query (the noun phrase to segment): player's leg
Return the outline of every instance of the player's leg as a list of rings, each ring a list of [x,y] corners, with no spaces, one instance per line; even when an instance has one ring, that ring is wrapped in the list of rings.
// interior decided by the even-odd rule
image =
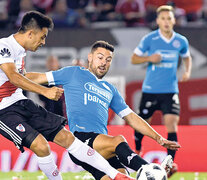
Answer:
[[[142,146],[142,140],[144,136],[144,135],[136,131],[135,132],[134,136],[135,134],[134,139],[135,137],[135,146],[136,150],[135,151],[138,155],[142,156],[142,150],[141,152]],[[144,120],[150,124],[151,122],[151,118],[146,119]]]
[[[29,148],[37,155],[37,158],[39,167],[45,174],[48,178],[48,179],[55,180],[62,180],[61,174],[59,172],[56,165],[53,157],[50,150],[50,147],[46,139],[40,134],[33,140]]]
[[[83,167],[83,168],[91,173],[95,179],[108,180],[109,178],[106,174],[99,170],[93,167],[86,163],[80,161],[76,158],[73,155],[69,154],[73,162]],[[83,142],[93,148],[93,143],[95,139],[99,134],[98,133],[88,132],[90,133],[84,132],[75,132],[74,135]],[[108,160],[109,164],[120,172],[126,174],[128,174],[125,168],[120,162],[116,156],[113,157],[109,159]]]
[[[165,114],[164,117],[164,122],[167,129],[168,134],[168,138],[167,139],[172,141],[176,141],[177,143],[177,127],[179,120],[179,116],[174,114]],[[169,152],[167,153],[173,157],[173,161],[174,160],[176,151],[172,150],[168,150],[170,149],[166,150]]]
[[[83,168],[87,171],[91,173],[96,180],[111,180],[111,178],[103,172],[93,167],[88,164],[78,160],[78,159],[73,156],[74,155],[69,154],[72,161],[76,164],[82,167]],[[116,168],[120,163],[120,167],[122,167],[117,169],[117,170],[122,173],[124,174],[128,174],[123,166],[122,164],[121,166],[120,162],[117,163],[116,161],[116,166],[114,167],[113,164],[111,164],[111,160],[109,161],[108,161],[111,165],[112,167]]]
[[[170,93],[168,94],[163,94],[161,98],[163,99],[163,101],[161,105],[161,108],[164,115],[164,123],[167,129],[168,134],[168,138],[167,139],[172,141],[176,141],[177,143],[177,131],[179,120],[180,106],[179,101],[178,94]],[[170,150],[168,150],[168,154],[169,154],[173,157],[173,161],[175,156],[176,151]]]
[[[55,142],[57,144],[65,148],[74,156],[82,161],[86,162],[106,173],[108,175],[113,179],[115,179],[119,174],[117,170],[111,167],[109,163],[99,154],[93,149],[88,146],[73,136],[73,134],[69,131],[64,128],[64,127],[66,120],[64,117],[54,114],[45,110],[45,109],[31,101],[28,101],[27,106],[25,106],[31,113],[30,121],[28,121],[31,127],[32,127],[37,130],[49,141]],[[30,106],[30,108],[27,107]],[[129,176],[128,179],[130,179]]]
[[[179,121],[179,117],[178,115],[170,114],[166,114],[165,116],[164,114],[164,119],[165,125],[167,129],[168,134],[168,138],[167,139],[172,141],[176,141],[176,142],[178,141],[177,136],[177,126]],[[171,175],[178,171],[178,167],[176,163],[173,163],[172,168],[171,167],[169,174],[168,172],[168,177],[173,176]],[[174,161],[175,157],[176,151],[168,149],[167,150],[168,155],[171,155]]]
[[[115,179],[118,173],[118,171],[111,166],[99,153],[87,145],[85,144],[77,138],[75,138],[73,134],[64,128],[58,132],[53,141],[55,143],[67,149],[70,154],[80,161],[84,162],[91,165],[92,166],[108,175],[110,178]]]
[[[141,117],[150,124],[151,122],[151,118],[153,114],[157,107],[156,95],[155,94],[143,93],[142,94],[142,95],[138,112],[138,115]],[[135,152],[139,155],[141,155],[142,141],[144,135],[140,133],[135,131],[135,144],[136,148]]]
[[[115,136],[115,137],[107,135],[101,134],[99,134],[96,138],[93,143],[93,148],[99,152],[104,158],[108,159],[114,157],[116,154],[118,157],[119,161],[125,165],[125,166],[129,167],[134,170],[137,171],[143,164],[147,164],[147,162],[139,156],[133,151],[131,149],[123,136]]]
[[[168,135],[167,139],[173,141],[178,141],[177,134],[179,120],[180,106],[179,101],[178,94],[170,93],[171,94],[167,94],[163,95],[163,97],[164,101],[162,105],[162,109],[164,116],[164,122],[167,129]],[[169,156],[170,155],[171,155],[174,161],[175,157],[176,151],[175,151],[168,149],[167,151]],[[168,175],[175,173],[177,170],[177,164],[173,163],[173,166],[169,174]]]
[[[24,118],[28,116],[28,114],[26,110],[20,105],[22,104],[15,103],[15,105],[13,105],[3,110],[0,110],[0,134],[1,134],[5,137],[11,141],[13,141],[17,148],[21,150],[22,152],[24,151],[23,146],[24,146],[31,149],[38,157],[38,161],[40,169],[46,174],[49,179],[54,180],[60,180],[62,179],[60,174],[58,174],[57,167],[53,159],[50,154],[50,148],[46,139],[35,130],[29,125],[27,123],[27,119]],[[47,167],[45,165],[48,163]]]

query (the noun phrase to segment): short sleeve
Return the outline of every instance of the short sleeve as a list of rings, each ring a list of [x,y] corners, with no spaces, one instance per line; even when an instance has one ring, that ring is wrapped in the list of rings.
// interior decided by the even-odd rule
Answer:
[[[66,84],[71,81],[72,78],[76,68],[71,66],[71,67],[69,66],[67,67],[61,68],[60,70],[47,72],[46,74],[49,86],[50,85],[62,85]]]
[[[0,45],[0,64],[9,63],[14,63],[14,59],[12,57],[11,50],[7,45],[1,44]]]
[[[110,107],[114,112],[122,118],[127,115],[131,113],[132,111],[128,106],[123,98],[116,88],[114,86],[113,92],[114,90],[113,95],[113,97],[111,102]]]
[[[180,52],[180,56],[183,58],[189,57],[190,56],[189,47],[189,42],[188,41],[184,36],[183,40],[182,44],[183,42],[182,46],[183,46]]]
[[[141,56],[146,52],[149,50],[150,40],[149,35],[148,37],[147,35],[143,37],[140,42],[138,46],[135,48],[134,53],[139,56]]]

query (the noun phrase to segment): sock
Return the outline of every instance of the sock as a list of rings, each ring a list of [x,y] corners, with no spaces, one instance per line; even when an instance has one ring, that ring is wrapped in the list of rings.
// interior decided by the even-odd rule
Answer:
[[[116,176],[118,172],[118,171],[111,166],[106,159],[105,159],[98,153],[93,149],[87,145],[83,143],[83,142],[76,138],[75,139],[71,146],[67,149],[69,153],[70,153],[79,160],[88,164],[103,172],[109,176],[110,178],[114,179]]]
[[[38,157],[37,155],[37,159],[38,161],[39,167],[45,174],[48,178],[50,180],[62,180],[61,174],[59,172],[52,156],[52,154],[49,155],[44,157]]]
[[[177,141],[177,133],[175,132],[171,133],[168,133],[168,137],[167,140],[174,141],[178,142]],[[168,155],[171,155],[174,161],[176,151],[174,150],[167,149]]]
[[[123,142],[121,143],[117,146],[115,151],[120,161],[121,162],[126,166],[136,171],[144,164],[148,164],[148,162],[143,159],[134,152],[133,152],[129,146],[126,142]]]
[[[141,149],[141,143],[144,136],[144,135],[140,133],[135,131],[135,140],[136,150],[140,151]]]

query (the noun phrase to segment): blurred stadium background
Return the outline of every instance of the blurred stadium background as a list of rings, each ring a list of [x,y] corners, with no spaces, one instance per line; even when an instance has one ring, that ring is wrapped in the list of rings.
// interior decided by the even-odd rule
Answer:
[[[131,65],[130,58],[134,49],[143,36],[155,28],[155,8],[166,3],[175,6],[177,21],[175,31],[182,34],[188,38],[193,59],[192,75],[189,82],[179,83],[181,107],[181,116],[179,127],[178,139],[182,147],[178,152],[175,160],[179,167],[179,172],[207,172],[207,159],[206,155],[207,149],[207,53],[206,45],[207,37],[207,0],[176,0],[172,1],[160,0],[88,0],[0,0],[0,38],[4,37],[16,32],[24,12],[31,10],[37,10],[49,15],[53,18],[55,25],[54,31],[50,33],[47,39],[46,45],[35,53],[28,52],[26,59],[26,67],[27,71],[35,71],[42,72],[46,71],[45,62],[46,58],[50,55],[56,55],[60,61],[61,66],[65,66],[72,65],[73,59],[80,59],[87,61],[87,54],[91,44],[97,40],[105,40],[115,45],[115,56],[110,70],[106,78],[116,86],[125,98],[127,103],[133,110],[137,111],[139,100],[140,102],[141,85],[145,75],[146,65]],[[30,172],[34,172],[38,170],[37,162],[33,154],[28,150],[21,154],[12,143],[0,136],[0,171],[5,172],[13,171],[18,172],[25,170]],[[132,129],[127,126],[124,121],[120,119],[110,111],[109,126],[109,133],[115,135],[121,132],[126,138],[133,149],[135,148],[133,133]],[[77,172],[82,170],[81,168],[72,163],[67,154],[63,149],[51,144],[52,150],[61,172]],[[143,157],[150,162],[161,161],[166,154],[165,150],[155,143],[146,137],[144,143]],[[152,122],[155,129],[165,137],[166,131],[159,113],[156,113]],[[42,103],[37,95],[32,93],[27,93],[28,97],[41,104]],[[183,70],[182,61],[178,68],[178,78]],[[127,18],[129,13],[133,14],[133,18]],[[207,175],[203,175],[203,179],[207,179]]]

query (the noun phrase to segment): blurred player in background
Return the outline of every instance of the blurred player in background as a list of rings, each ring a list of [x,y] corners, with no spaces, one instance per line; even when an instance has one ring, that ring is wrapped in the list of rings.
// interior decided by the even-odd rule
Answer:
[[[64,128],[66,119],[62,117],[49,112],[25,97],[22,93],[22,89],[41,94],[52,100],[58,100],[63,93],[63,89],[56,87],[48,88],[35,83],[23,76],[25,74],[24,63],[24,59],[26,55],[26,51],[35,51],[44,44],[49,30],[52,30],[53,26],[52,20],[48,17],[35,11],[32,11],[25,14],[22,20],[21,27],[17,33],[6,38],[0,39],[0,134],[2,135],[15,144],[17,148],[24,152],[23,145],[34,152],[37,156],[38,163],[40,168],[50,180],[62,180],[61,174],[59,172],[51,153],[48,141],[51,141],[67,149],[67,151],[80,160],[86,162],[95,167],[99,168],[113,179],[132,179],[129,177],[120,173],[115,169],[111,167],[105,159],[93,149],[74,137],[72,133]]]
[[[72,66],[78,66],[87,68],[88,66],[88,64],[82,59],[76,58],[78,59],[73,59],[72,62]]]
[[[102,79],[108,71],[112,62],[114,47],[110,44],[104,41],[97,41],[92,46],[91,51],[88,55],[89,68],[87,69],[77,66],[71,66],[63,68],[59,70],[45,73],[27,73],[26,76],[34,81],[38,83],[49,83],[49,85],[63,85],[65,96],[67,115],[69,122],[69,127],[76,137],[96,150],[115,168],[124,173],[127,173],[122,163],[126,166],[136,171],[144,164],[147,164],[147,162],[131,150],[124,137],[120,135],[115,137],[107,135],[108,108],[110,108],[128,123],[131,127],[145,135],[149,136],[162,146],[176,151],[180,146],[176,143],[165,139],[153,129],[140,117],[130,109],[118,91],[113,85]],[[70,154],[71,158],[76,164],[80,165],[89,172],[97,179],[109,179],[103,172],[88,165],[77,160],[74,156]],[[172,162],[171,157],[168,158],[166,164]]]
[[[149,123],[153,114],[156,110],[161,110],[163,114],[164,119],[164,123],[167,129],[168,135],[168,140],[175,141],[177,142],[177,127],[179,120],[180,106],[178,94],[178,81],[176,76],[178,61],[180,55],[184,63],[185,67],[185,71],[182,77],[181,81],[186,81],[190,78],[192,62],[191,57],[189,51],[189,47],[188,40],[183,36],[173,31],[173,28],[175,24],[175,19],[172,6],[162,5],[157,10],[157,19],[156,21],[159,27],[159,29],[152,32],[147,35],[143,38],[139,44],[135,49],[131,59],[132,64],[148,63],[146,77],[143,83],[142,88],[142,96],[139,109],[139,115]],[[135,140],[137,153],[139,154],[141,150],[141,143],[143,136],[143,134],[137,131],[135,133]],[[168,154],[172,155],[173,159],[174,159],[176,151],[168,149]],[[171,172],[176,171],[176,164],[174,164],[174,167]],[[144,56],[147,51],[148,55]]]

